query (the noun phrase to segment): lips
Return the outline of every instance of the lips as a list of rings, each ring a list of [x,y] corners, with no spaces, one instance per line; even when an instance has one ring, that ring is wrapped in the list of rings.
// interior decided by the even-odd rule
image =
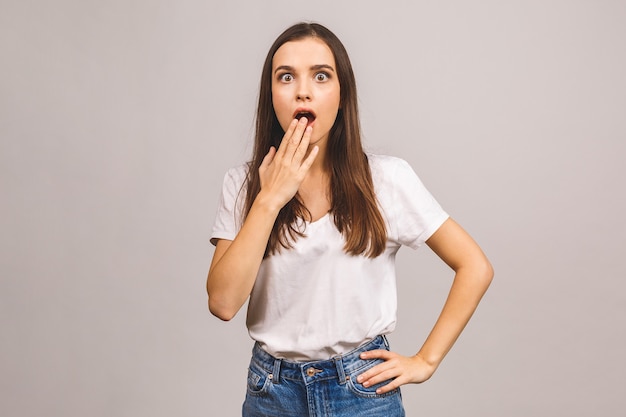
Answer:
[[[299,120],[303,117],[307,117],[306,118],[308,122],[308,125],[312,124],[316,117],[315,113],[312,110],[308,109],[304,109],[300,108],[295,111],[293,116],[294,118]]]

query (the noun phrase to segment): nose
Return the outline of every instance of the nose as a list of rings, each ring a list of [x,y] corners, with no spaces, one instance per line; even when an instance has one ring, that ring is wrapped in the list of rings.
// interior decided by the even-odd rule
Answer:
[[[296,92],[296,99],[299,101],[308,101],[312,99],[312,91],[310,83],[308,80],[300,80]]]

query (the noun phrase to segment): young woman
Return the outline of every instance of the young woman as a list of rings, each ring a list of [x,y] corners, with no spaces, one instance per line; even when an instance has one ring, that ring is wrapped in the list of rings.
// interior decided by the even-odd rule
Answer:
[[[420,383],[430,378],[469,320],[492,279],[492,266],[474,240],[442,210],[406,162],[394,157],[366,154],[361,145],[355,81],[348,55],[336,36],[320,24],[301,23],[286,29],[271,46],[263,67],[256,121],[255,145],[251,162],[228,171],[211,240],[216,246],[207,281],[210,313],[229,321],[249,298],[247,326],[255,343],[249,368],[247,393],[243,408],[243,416],[404,416],[399,386],[409,383]],[[396,319],[395,255],[402,244],[414,248],[426,243],[456,274],[443,310],[421,349],[412,357],[390,352],[385,335],[394,330]]]

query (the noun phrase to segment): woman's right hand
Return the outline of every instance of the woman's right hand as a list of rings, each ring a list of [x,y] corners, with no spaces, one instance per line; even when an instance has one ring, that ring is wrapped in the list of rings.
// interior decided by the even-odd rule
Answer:
[[[316,145],[308,152],[312,129],[308,126],[305,118],[292,121],[277,151],[272,147],[264,159],[259,169],[261,188],[242,226],[234,240],[218,240],[207,279],[207,290],[209,297],[209,309],[216,316],[223,320],[230,320],[239,310],[251,293],[278,212],[297,192],[300,186],[319,151]]]
[[[272,147],[263,160],[259,168],[261,187],[259,196],[277,209],[281,208],[291,200],[297,192],[309,169],[313,163],[319,151],[315,145],[307,155],[313,127],[307,127],[308,120],[304,117],[298,120],[294,119],[289,126],[282,140],[278,150]]]

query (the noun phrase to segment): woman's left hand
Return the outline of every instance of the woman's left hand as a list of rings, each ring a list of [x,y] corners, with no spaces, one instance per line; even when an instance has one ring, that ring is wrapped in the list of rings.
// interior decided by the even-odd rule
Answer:
[[[448,265],[456,272],[450,291],[440,315],[426,340],[415,356],[407,357],[385,350],[374,350],[361,353],[361,359],[381,359],[385,361],[375,366],[358,376],[357,381],[367,387],[391,380],[390,382],[376,390],[378,394],[383,394],[408,383],[420,383],[429,379],[433,374],[468,322],[493,278],[493,268],[480,248],[466,232],[453,219],[447,219],[427,241],[430,248]]]
[[[435,371],[438,366],[427,363],[419,354],[411,357],[407,357],[390,351],[380,349],[364,352],[360,356],[363,360],[381,359],[386,361],[377,365],[366,371],[357,377],[357,381],[366,387],[374,385],[392,379],[389,383],[381,387],[376,390],[377,394],[383,394],[393,390],[405,384],[412,383],[421,383],[429,379]]]

